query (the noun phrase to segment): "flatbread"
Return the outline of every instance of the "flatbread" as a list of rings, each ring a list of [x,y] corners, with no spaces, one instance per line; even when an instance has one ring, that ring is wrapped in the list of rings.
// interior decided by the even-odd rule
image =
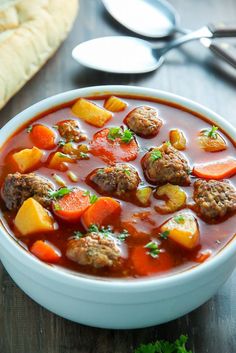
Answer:
[[[78,0],[1,0],[0,3],[0,108],[2,108],[11,97],[34,75],[53,54],[68,34],[76,17],[78,9]]]

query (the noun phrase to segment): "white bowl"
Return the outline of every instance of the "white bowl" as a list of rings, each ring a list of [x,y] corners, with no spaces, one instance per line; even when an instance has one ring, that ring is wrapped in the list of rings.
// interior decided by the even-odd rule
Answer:
[[[169,321],[188,313],[208,300],[227,279],[234,269],[236,262],[236,240],[234,239],[218,254],[208,261],[190,270],[165,277],[130,280],[120,279],[107,279],[77,274],[48,265],[38,260],[20,246],[6,231],[2,225],[0,231],[0,257],[7,271],[21,289],[37,302],[49,310],[63,317],[84,324],[104,328],[122,329],[147,327]],[[205,116],[228,133],[232,138],[236,139],[236,130],[218,115],[198,104],[186,99],[169,93],[152,89],[127,86],[100,86],[74,90],[48,98],[30,107],[15,117],[0,130],[0,140],[2,144],[23,124],[38,114],[43,112],[50,108],[72,100],[79,97],[86,97],[107,94],[123,94],[159,98],[188,108]]]

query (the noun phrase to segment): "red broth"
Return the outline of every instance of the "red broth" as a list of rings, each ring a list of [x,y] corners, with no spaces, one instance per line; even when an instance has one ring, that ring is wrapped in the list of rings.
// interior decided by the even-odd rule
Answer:
[[[173,216],[173,214],[162,215],[154,210],[157,200],[152,196],[150,207],[142,207],[132,202],[132,196],[129,200],[121,201],[122,211],[121,216],[113,224],[116,230],[121,231],[126,228],[130,235],[122,245],[123,252],[125,257],[119,267],[95,268],[80,265],[70,260],[65,256],[67,240],[72,236],[74,231],[85,231],[80,223],[74,224],[69,224],[57,218],[58,229],[51,233],[38,233],[33,235],[22,237],[14,225],[15,212],[7,210],[1,198],[0,205],[4,215],[4,221],[11,235],[28,250],[36,240],[47,240],[58,248],[62,255],[57,265],[81,273],[106,277],[135,278],[143,275],[136,271],[130,255],[135,247],[144,247],[147,243],[156,238],[160,227],[164,222]],[[138,106],[147,105],[157,109],[160,117],[163,121],[163,125],[156,137],[148,139],[136,137],[140,150],[137,159],[128,163],[136,168],[142,181],[143,185],[149,185],[144,176],[140,163],[141,159],[149,148],[161,145],[165,141],[169,139],[169,131],[176,128],[183,131],[187,139],[187,149],[182,152],[189,162],[191,167],[198,163],[210,162],[231,156],[235,156],[235,145],[222,130],[221,134],[227,142],[227,150],[213,153],[206,152],[200,148],[197,139],[199,132],[203,129],[211,128],[212,123],[205,118],[196,115],[182,108],[163,102],[135,97],[122,97],[128,105],[124,111],[113,114],[113,118],[104,127],[121,126],[125,117],[131,110]],[[204,260],[204,254],[216,255],[235,235],[235,220],[234,215],[216,224],[208,224],[196,215],[190,206],[189,211],[193,213],[198,222],[200,234],[200,244],[193,250],[187,250],[170,240],[161,240],[161,248],[171,257],[166,266],[160,266],[160,270],[150,275],[167,275],[192,268]],[[71,109],[72,103],[68,103],[68,105],[54,108],[33,119],[11,136],[1,149],[0,160],[1,169],[0,176],[0,184],[2,185],[7,174],[15,172],[15,168],[9,161],[9,155],[24,148],[32,148],[33,144],[26,130],[27,126],[37,122],[51,127],[63,120],[76,118]],[[69,165],[69,169],[79,177],[78,182],[74,183],[68,177],[66,173],[48,168],[46,162],[50,154],[60,148],[56,146],[55,150],[45,151],[43,162],[35,172],[46,177],[55,184],[52,174],[56,173],[63,178],[69,188],[78,186],[93,193],[99,194],[87,181],[88,174],[95,169],[107,166],[100,158],[90,155],[90,160],[81,160]],[[95,133],[101,129],[88,124],[78,118],[81,129],[88,137],[86,144],[90,141]],[[192,205],[193,183],[196,179],[191,175],[191,185],[183,188],[188,196],[187,205]],[[99,106],[103,106],[106,97],[89,98]],[[230,178],[231,183],[236,187],[236,176]]]

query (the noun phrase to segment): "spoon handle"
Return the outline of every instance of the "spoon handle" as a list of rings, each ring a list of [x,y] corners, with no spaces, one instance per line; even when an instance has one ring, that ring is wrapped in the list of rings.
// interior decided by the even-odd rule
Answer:
[[[235,37],[236,35],[236,25],[230,25],[223,23],[219,23],[221,24],[208,24],[208,27],[212,33],[214,37]]]
[[[236,48],[231,45],[227,43],[222,43],[218,44],[214,43],[210,43],[212,44],[208,48],[215,54],[235,68],[236,68]]]

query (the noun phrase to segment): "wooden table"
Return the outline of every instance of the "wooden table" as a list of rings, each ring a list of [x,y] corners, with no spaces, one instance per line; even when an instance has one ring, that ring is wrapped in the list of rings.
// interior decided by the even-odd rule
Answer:
[[[70,322],[50,313],[28,298],[13,282],[4,269],[0,266],[0,353],[7,353],[121,353],[130,353],[142,342],[148,342],[160,338],[173,340],[182,333],[189,334],[189,345],[194,353],[236,353],[236,272],[232,276],[213,298],[204,305],[190,314],[167,324],[144,329],[125,331],[117,331],[105,330],[87,327]],[[1,126],[17,113],[34,103],[53,94],[75,88],[103,84],[125,84],[156,88],[172,92],[194,100],[205,105],[219,113],[235,126],[236,120],[236,71],[215,59],[209,51],[196,42],[169,53],[165,64],[157,72],[140,75],[115,75],[97,72],[83,68],[73,61],[71,57],[71,50],[77,43],[99,36],[128,33],[107,15],[99,0],[81,0],[81,7],[78,19],[69,37],[57,53],[47,64],[8,104],[0,113]],[[236,14],[236,0],[198,0],[171,0],[181,15],[181,25],[195,29],[206,23],[224,20],[235,22]]]

